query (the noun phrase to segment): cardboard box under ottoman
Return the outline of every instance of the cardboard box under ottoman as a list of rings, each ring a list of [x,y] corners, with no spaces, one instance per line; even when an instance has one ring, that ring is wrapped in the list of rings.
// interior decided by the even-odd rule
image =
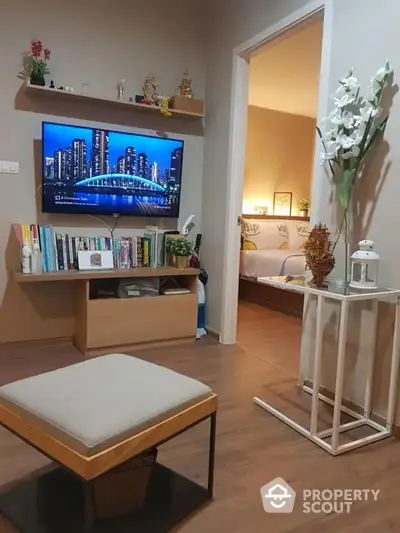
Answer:
[[[143,503],[151,467],[156,457],[156,447],[207,418],[211,420],[209,466],[207,495],[212,497],[217,399],[209,387],[197,381],[167,369],[136,358],[120,354],[111,354],[0,387],[0,423],[43,453],[73,472],[86,483],[86,523],[91,522],[94,517],[104,517],[133,510]],[[142,469],[136,484],[132,477]],[[132,494],[132,503],[126,498],[127,494]],[[112,491],[113,497],[106,497]]]

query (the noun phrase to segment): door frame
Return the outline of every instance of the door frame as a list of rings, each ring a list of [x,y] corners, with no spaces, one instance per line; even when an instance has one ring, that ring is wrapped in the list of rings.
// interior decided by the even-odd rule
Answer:
[[[224,272],[222,292],[222,313],[220,337],[220,342],[224,344],[232,344],[236,342],[238,303],[239,264],[240,248],[240,216],[242,212],[242,204],[246,147],[243,141],[243,132],[247,130],[247,114],[249,83],[249,60],[250,54],[268,42],[295,26],[322,13],[324,15],[318,111],[318,118],[327,116],[329,93],[329,79],[331,60],[331,42],[332,44],[334,0],[312,0],[307,4],[240,45],[233,50],[233,70],[231,92],[230,129],[228,174],[227,207],[225,228],[227,237],[224,252]],[[314,167],[314,175],[312,187],[312,196],[313,202],[319,202],[322,193],[318,178],[319,155],[316,149]]]

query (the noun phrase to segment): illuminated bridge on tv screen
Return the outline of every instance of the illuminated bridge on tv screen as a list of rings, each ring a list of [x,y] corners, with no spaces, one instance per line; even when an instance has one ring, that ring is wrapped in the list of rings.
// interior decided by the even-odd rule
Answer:
[[[100,189],[118,189],[129,190],[148,191],[165,193],[166,189],[159,184],[145,178],[139,176],[127,174],[120,174],[116,173],[114,174],[105,174],[84,179],[75,183],[75,187],[84,187]]]

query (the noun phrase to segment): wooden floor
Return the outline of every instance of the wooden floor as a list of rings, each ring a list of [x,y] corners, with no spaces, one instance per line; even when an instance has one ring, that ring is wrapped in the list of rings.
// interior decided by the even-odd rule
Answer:
[[[220,396],[217,433],[215,500],[173,531],[181,533],[259,533],[263,532],[286,533],[383,533],[400,531],[400,442],[390,439],[346,455],[334,458],[253,404],[251,397],[267,395],[279,403],[288,390],[295,390],[300,332],[299,319],[286,317],[251,304],[241,306],[237,346],[223,346],[209,341],[189,348],[184,346],[142,351],[140,356],[201,380],[211,386]],[[0,348],[0,382],[4,383],[78,361],[81,356],[67,343],[50,343],[46,344],[4,346]],[[206,482],[208,426],[201,425],[162,447],[161,461],[199,481]],[[0,430],[0,490],[50,466],[47,460],[4,430]],[[350,514],[303,514],[301,508],[302,489],[321,489],[381,489],[377,502],[355,502]],[[292,515],[271,515],[263,512],[259,488],[278,476],[284,478],[297,492],[297,505]],[[17,533],[5,520],[0,520],[0,533]]]

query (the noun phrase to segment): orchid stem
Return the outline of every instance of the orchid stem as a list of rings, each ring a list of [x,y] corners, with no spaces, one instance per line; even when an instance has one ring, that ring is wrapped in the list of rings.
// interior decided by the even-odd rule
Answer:
[[[346,236],[347,234],[347,209],[344,210],[343,218],[339,227],[339,230],[332,249],[332,252],[334,252],[339,240],[344,226],[345,226],[346,230]]]

